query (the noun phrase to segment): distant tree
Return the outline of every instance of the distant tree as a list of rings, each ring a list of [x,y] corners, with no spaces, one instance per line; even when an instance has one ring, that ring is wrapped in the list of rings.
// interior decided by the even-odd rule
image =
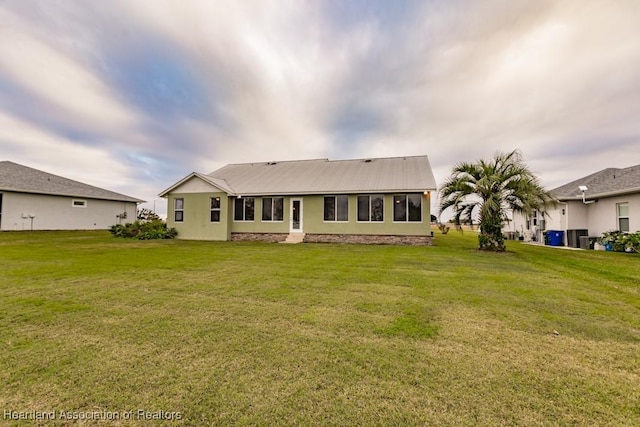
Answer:
[[[531,214],[533,210],[540,209],[548,205],[555,205],[557,201],[554,196],[543,188],[536,177],[523,162],[521,154],[517,149],[509,153],[497,153],[491,161],[481,160],[475,163],[462,162],[455,166],[450,176],[440,189],[441,194],[440,213],[449,208],[454,210],[454,223],[472,222],[474,215],[478,216],[480,225],[479,242],[479,250],[506,251],[501,225],[508,220],[506,213],[510,210],[527,214]]]
[[[158,221],[162,219],[153,211],[153,210],[145,208],[144,208],[137,210],[137,219],[140,221]]]

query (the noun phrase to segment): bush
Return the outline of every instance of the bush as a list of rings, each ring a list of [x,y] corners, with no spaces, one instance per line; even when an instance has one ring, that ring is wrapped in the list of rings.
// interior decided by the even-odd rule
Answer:
[[[447,234],[449,232],[450,228],[450,227],[444,224],[440,223],[439,225],[438,223],[438,227],[442,234]]]
[[[613,231],[604,232],[601,238],[599,238],[598,242],[610,250],[618,252],[631,252],[640,253],[640,231],[633,233],[625,233],[617,230]]]
[[[177,237],[177,230],[174,228],[167,228],[166,223],[159,219],[148,220],[150,221],[137,220],[132,223],[113,225],[109,230],[114,237],[123,238],[132,238],[141,240],[162,239],[171,239]]]

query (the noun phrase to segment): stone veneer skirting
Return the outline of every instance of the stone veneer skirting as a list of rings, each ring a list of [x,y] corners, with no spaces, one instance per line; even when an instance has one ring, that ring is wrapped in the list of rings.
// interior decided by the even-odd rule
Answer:
[[[231,232],[231,241],[254,241],[271,242],[276,243],[285,241],[289,233],[245,233]]]
[[[304,243],[333,243],[356,244],[378,244],[401,245],[417,245],[432,246],[432,235],[376,235],[354,234],[305,234]]]
[[[356,244],[378,244],[401,245],[417,245],[432,246],[432,235],[376,235],[354,234],[311,234],[307,233],[304,238],[304,243],[333,243]],[[286,240],[288,234],[284,233],[236,233],[231,233],[231,241],[252,241],[275,242],[281,242]]]

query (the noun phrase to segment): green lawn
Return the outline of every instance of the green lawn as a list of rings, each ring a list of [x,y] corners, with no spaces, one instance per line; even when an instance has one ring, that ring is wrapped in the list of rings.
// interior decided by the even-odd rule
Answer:
[[[179,412],[170,425],[640,425],[640,255],[542,248],[508,241],[508,254],[479,253],[473,233],[436,235],[434,247],[419,247],[164,241],[124,241],[111,238],[106,232],[0,232],[0,412],[5,424],[34,425],[34,421],[12,421],[9,416],[33,416],[54,411],[56,419],[44,424],[68,424],[59,411],[72,416],[120,417],[119,425],[150,425],[163,422],[139,419]],[[98,419],[82,425],[106,424]],[[132,420],[122,420],[132,411]]]

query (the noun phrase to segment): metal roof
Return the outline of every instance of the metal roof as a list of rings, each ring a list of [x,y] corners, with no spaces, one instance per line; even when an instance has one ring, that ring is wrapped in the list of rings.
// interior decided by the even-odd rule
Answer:
[[[411,157],[378,158],[331,161],[327,159],[237,164],[230,164],[207,175],[212,179],[221,180],[237,195],[277,195],[351,193],[371,193],[412,192],[435,191],[437,187],[427,156],[413,156]]]
[[[139,199],[72,180],[8,161],[0,161],[0,191],[5,191],[65,196],[140,203],[145,201]]]
[[[551,191],[554,194],[560,199],[573,199],[582,197],[579,186],[585,186],[589,189],[585,193],[588,199],[590,197],[640,192],[640,165],[620,169],[616,168],[607,168],[559,187]]]

